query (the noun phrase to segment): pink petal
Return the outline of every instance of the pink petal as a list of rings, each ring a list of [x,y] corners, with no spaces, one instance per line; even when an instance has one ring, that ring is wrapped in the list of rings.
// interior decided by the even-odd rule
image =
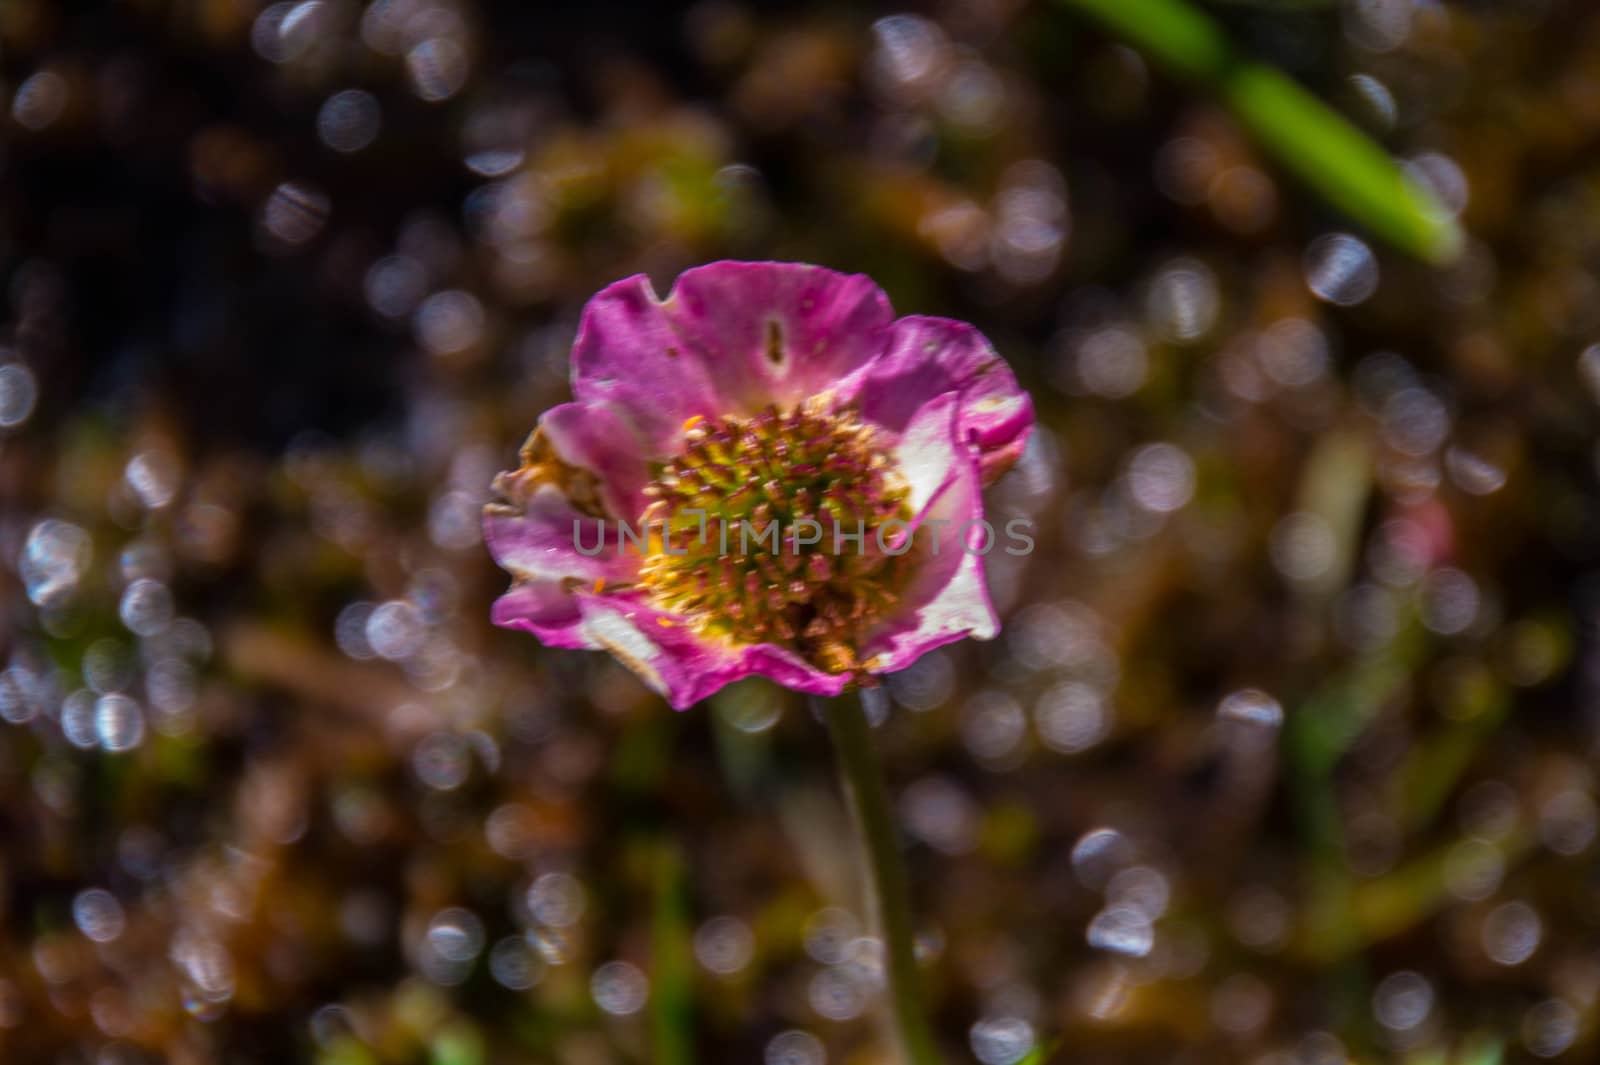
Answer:
[[[579,403],[611,402],[633,424],[648,458],[665,459],[680,452],[685,422],[694,417],[753,413],[773,402],[784,408],[827,392],[879,354],[887,339],[893,313],[883,293],[864,275],[846,275],[809,264],[723,261],[683,272],[665,301],[658,300],[644,274],[614,283],[593,297],[584,310],[572,357],[574,394]]]
[[[1031,398],[1016,382],[1014,374],[977,329],[961,321],[912,315],[894,322],[886,351],[843,390],[856,401],[864,417],[896,432],[903,432],[925,403],[947,392],[956,392],[962,397],[957,429],[960,439],[977,446],[984,483],[991,482],[1014,462],[1024,447],[1034,420]]]
[[[685,709],[731,683],[752,675],[763,675],[792,690],[837,696],[848,684],[848,675],[825,673],[809,665],[792,652],[770,644],[736,646],[700,634],[677,615],[649,606],[636,595],[596,595],[580,591],[574,595],[581,621],[573,628],[583,636],[583,646],[607,649],[678,710]]]
[[[864,275],[846,275],[808,264],[765,262],[720,262],[686,271],[678,278],[664,308],[686,348],[711,370],[725,406],[721,413],[752,413],[771,402],[785,408],[826,392],[882,352],[894,314],[883,292]]]
[[[576,550],[573,523],[577,521],[579,541],[586,549],[600,543],[599,520],[579,513],[553,484],[536,490],[521,513],[491,508],[484,516],[485,539],[497,563],[515,576],[512,588],[494,602],[490,616],[495,625],[530,633],[551,647],[609,651],[681,710],[735,681],[756,673],[796,690],[838,695],[849,677],[818,671],[792,652],[772,645],[736,646],[702,636],[678,615],[647,605],[636,590],[594,591],[596,581],[622,586],[636,578],[639,560],[632,548],[618,549],[616,525],[607,522],[605,548],[592,557]]]
[[[577,510],[555,485],[545,484],[536,489],[519,512],[507,506],[486,507],[482,524],[486,543],[497,564],[520,580],[543,578],[570,579],[588,585],[600,578],[608,582],[623,582],[633,579],[640,561],[635,553],[618,550],[615,526]],[[605,547],[593,556],[577,550],[580,544],[587,550],[600,543],[603,535]]]
[[[602,501],[612,517],[632,522],[641,514],[647,502],[642,492],[652,479],[646,452],[647,446],[635,429],[633,419],[614,404],[603,400],[586,403],[566,403],[550,409],[541,416],[539,424],[557,455],[567,464],[587,471],[597,478]],[[585,544],[595,543],[594,539],[585,539]]]
[[[642,273],[615,283],[595,295],[584,308],[572,355],[573,394],[581,407],[606,403],[627,416],[648,458],[663,460],[679,453],[685,421],[696,415],[709,416],[722,413],[712,369],[680,336]]]
[[[499,626],[530,632],[548,645],[560,647],[595,647],[581,630],[572,587],[592,587],[596,582],[623,583],[635,578],[639,562],[637,555],[618,549],[615,526],[603,527],[600,520],[576,510],[554,484],[540,486],[518,512],[506,505],[486,508],[483,520],[484,539],[496,563],[515,577],[511,589],[494,602],[490,619]],[[587,550],[602,543],[606,545],[592,557],[578,550],[579,543]]]
[[[536,578],[514,583],[510,589],[495,600],[491,609],[491,622],[497,626],[529,633],[550,647],[595,650],[600,648],[583,632],[581,615],[574,595],[565,581],[551,578]]]
[[[988,640],[997,634],[1000,625],[986,586],[982,555],[965,549],[964,531],[976,549],[984,535],[979,528],[964,529],[964,523],[983,519],[981,469],[978,461],[957,435],[963,410],[957,395],[948,394],[926,404],[906,428],[896,449],[896,458],[910,483],[915,535],[924,561],[902,596],[900,609],[866,638],[860,655],[875,674],[898,671],[934,648],[969,636]],[[989,549],[1001,549],[998,529]]]

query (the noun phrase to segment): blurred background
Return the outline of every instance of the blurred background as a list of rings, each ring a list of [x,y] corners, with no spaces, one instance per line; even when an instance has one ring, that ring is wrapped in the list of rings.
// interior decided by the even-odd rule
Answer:
[[[882,953],[865,931],[825,732],[798,696],[752,682],[678,715],[604,655],[555,651],[488,625],[488,604],[506,582],[480,544],[478,509],[543,408],[567,398],[567,355],[581,303],[604,283],[644,270],[664,292],[679,269],[716,258],[790,258],[873,275],[899,310],[976,322],[1034,393],[1042,425],[989,508],[1039,524],[1032,557],[991,556],[1003,636],[940,650],[889,682],[894,708],[876,731],[909,850],[927,980],[950,1061],[1093,1063],[1482,1065],[1600,1055],[1600,881],[1595,774],[1600,707],[1600,30],[1586,0],[1197,3],[1244,57],[1286,71],[1379,144],[1466,233],[1455,254],[1416,260],[1294,177],[1318,165],[1251,135],[1248,97],[1177,79],[1067,2],[527,4],[514,0],[6,0],[0,21],[0,1059],[10,1063],[863,1064],[888,1060],[873,1027]]]

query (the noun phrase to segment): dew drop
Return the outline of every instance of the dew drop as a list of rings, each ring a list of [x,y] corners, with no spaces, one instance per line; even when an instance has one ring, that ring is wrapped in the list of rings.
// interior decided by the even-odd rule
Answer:
[[[371,265],[364,278],[364,291],[368,304],[379,314],[391,319],[403,319],[410,315],[424,296],[427,285],[427,272],[419,261],[407,255],[391,255],[378,260]]]
[[[1089,924],[1086,937],[1089,945],[1097,949],[1132,957],[1143,957],[1150,952],[1154,944],[1154,931],[1149,917],[1137,908],[1121,904],[1108,907],[1096,914]]]
[[[1153,867],[1140,865],[1127,868],[1114,875],[1106,886],[1106,900],[1114,906],[1127,906],[1143,914],[1151,923],[1165,914],[1170,898],[1171,888],[1167,876]]]
[[[843,967],[831,967],[822,970],[814,976],[808,987],[808,1000],[812,1008],[818,1015],[833,1021],[848,1021],[860,1016],[867,1006],[867,995],[859,980]]]
[[[87,690],[79,690],[68,695],[63,702],[59,719],[63,735],[71,745],[80,749],[91,749],[99,745],[95,721],[96,701],[94,693]]]
[[[15,725],[26,724],[36,716],[38,708],[30,690],[33,683],[21,668],[13,667],[0,672],[0,720]]]
[[[260,219],[262,227],[273,237],[287,245],[301,245],[310,241],[320,233],[330,214],[331,202],[325,194],[311,185],[301,182],[288,182],[278,185],[262,208]]]
[[[1150,322],[1161,335],[1176,343],[1190,343],[1203,337],[1214,326],[1218,313],[1220,300],[1216,275],[1207,265],[1195,259],[1183,258],[1167,264],[1151,283],[1146,299],[1145,309]]]
[[[1368,245],[1350,234],[1334,233],[1317,238],[1307,249],[1303,264],[1308,287],[1319,299],[1341,306],[1352,306],[1362,303],[1373,295],[1379,283],[1379,269],[1376,257]]]
[[[425,736],[416,746],[412,759],[412,766],[419,779],[430,788],[441,791],[449,791],[459,787],[466,781],[471,765],[471,751],[465,740],[451,732],[438,731]]]
[[[1080,883],[1091,890],[1101,890],[1119,870],[1132,863],[1134,854],[1133,844],[1120,832],[1111,828],[1097,828],[1087,833],[1076,842],[1071,853],[1071,860],[1075,874]]]
[[[381,122],[381,108],[377,98],[370,93],[359,89],[347,89],[331,95],[323,104],[317,116],[317,129],[320,139],[329,147],[342,153],[355,153],[367,147],[377,138]]]
[[[1385,84],[1372,76],[1364,74],[1356,74],[1349,77],[1349,83],[1356,95],[1365,105],[1372,117],[1381,128],[1387,130],[1393,126],[1398,116],[1398,109],[1393,94]]]
[[[437,913],[430,922],[426,935],[428,947],[447,962],[464,963],[474,960],[482,949],[484,942],[484,930],[481,920],[470,911],[460,907],[450,907]]]
[[[1130,493],[1138,506],[1155,513],[1168,513],[1180,509],[1190,501],[1195,492],[1195,470],[1193,460],[1181,449],[1169,443],[1152,443],[1136,450],[1128,463],[1127,477]]]
[[[500,940],[491,948],[489,956],[489,970],[496,982],[510,990],[523,991],[535,986],[542,976],[544,963],[522,936],[509,936]]]
[[[1146,382],[1149,370],[1148,352],[1143,340],[1133,329],[1117,324],[1092,331],[1080,341],[1075,348],[1073,366],[1079,385],[1089,393],[1111,399],[1123,399],[1137,392]]]
[[[1481,935],[1485,953],[1496,963],[1506,966],[1517,966],[1529,959],[1538,948],[1542,935],[1542,922],[1537,912],[1525,902],[1511,901],[1498,906],[1485,917]]]
[[[439,357],[458,354],[474,346],[482,336],[485,324],[484,310],[477,298],[470,293],[460,290],[447,290],[428,297],[416,311],[415,326],[419,342],[425,350]]]
[[[636,965],[623,961],[611,961],[600,966],[591,977],[590,986],[592,996],[597,1005],[607,1013],[617,1016],[627,1016],[638,1012],[645,1004],[648,998],[649,988],[647,977]]]
[[[1111,716],[1104,697],[1095,687],[1076,681],[1065,681],[1050,688],[1041,694],[1034,708],[1035,724],[1041,740],[1050,748],[1064,754],[1078,753],[1098,744],[1110,732]]]
[[[469,72],[468,57],[462,46],[451,37],[438,37],[418,43],[406,54],[406,68],[414,91],[423,101],[436,102],[451,97],[463,87]]]
[[[1585,792],[1572,787],[1558,792],[1545,801],[1539,812],[1539,836],[1544,845],[1556,853],[1571,856],[1585,852],[1594,841],[1597,830],[1597,808],[1595,800]]]
[[[36,380],[31,370],[21,363],[7,363],[0,366],[0,429],[11,429],[20,427],[26,422],[34,410],[38,393]]]
[[[723,976],[737,973],[749,964],[754,954],[755,941],[749,926],[734,916],[720,916],[707,921],[696,930],[693,939],[693,949],[697,960],[708,970]]]
[[[1523,1017],[1520,1029],[1523,1043],[1530,1053],[1540,1058],[1554,1058],[1565,1052],[1575,1041],[1579,1033],[1580,1019],[1576,1011],[1565,1002],[1558,999],[1548,999],[1528,1009]]]
[[[552,872],[539,876],[529,888],[525,900],[529,915],[540,924],[555,928],[569,928],[580,920],[586,908],[586,898],[582,883],[568,873]]]
[[[65,112],[70,92],[67,80],[60,74],[48,69],[34,74],[19,85],[12,101],[12,116],[20,126],[32,131],[42,130],[56,122]]]
[[[80,527],[60,520],[48,519],[37,524],[30,530],[19,561],[19,570],[31,602],[43,606],[69,594],[77,585],[90,562],[91,546],[88,534]]]
[[[1012,1017],[984,1018],[974,1023],[969,1032],[969,1043],[975,1056],[984,1065],[1014,1065],[1028,1055],[1035,1043],[1035,1033],[1032,1025],[1024,1019]]]
[[[1381,981],[1373,993],[1373,1014],[1382,1026],[1394,1032],[1410,1031],[1423,1023],[1433,1008],[1434,994],[1432,986],[1425,978],[1412,971],[1401,971],[1390,974]]]
[[[375,608],[370,615],[365,626],[365,634],[368,645],[381,657],[392,661],[408,658],[420,650],[426,638],[426,631],[421,616],[412,604],[403,600],[391,600]]]
[[[178,463],[169,453],[157,450],[148,450],[136,454],[129,462],[124,471],[124,479],[144,507],[151,509],[160,509],[170,504],[177,492],[180,474]]]
[[[1453,484],[1463,491],[1476,496],[1490,495],[1504,487],[1507,480],[1506,472],[1483,457],[1456,446],[1450,446],[1445,453],[1445,468]]]
[[[114,692],[101,696],[96,703],[94,714],[94,731],[99,744],[108,752],[119,753],[128,751],[138,747],[144,738],[145,730],[144,715],[138,703],[126,695]]]
[[[826,907],[811,915],[802,929],[802,941],[807,954],[818,962],[830,965],[842,962],[846,959],[849,944],[861,934],[860,924],[853,914],[839,907]]]
[[[156,580],[145,578],[133,581],[124,592],[119,605],[119,615],[124,625],[138,637],[153,637],[166,630],[173,620],[174,612],[173,598],[166,585]]]
[[[98,943],[110,942],[122,935],[126,924],[123,908],[115,896],[105,889],[91,888],[76,894],[72,904],[73,922],[86,937]]]
[[[763,1059],[765,1065],[826,1065],[827,1057],[822,1043],[812,1033],[799,1029],[790,1029],[775,1036],[766,1046]]]
[[[1278,701],[1266,693],[1257,689],[1241,689],[1226,696],[1218,706],[1217,715],[1224,719],[1242,722],[1267,728],[1277,728],[1283,722],[1283,710]]]

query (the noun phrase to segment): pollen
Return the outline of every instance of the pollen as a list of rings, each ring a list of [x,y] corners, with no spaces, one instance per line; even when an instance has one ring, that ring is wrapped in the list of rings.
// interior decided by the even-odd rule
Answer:
[[[786,411],[772,407],[752,417],[693,418],[686,423],[685,452],[663,466],[647,493],[652,500],[643,517],[655,529],[666,529],[665,537],[651,536],[651,552],[641,567],[640,582],[658,606],[686,617],[697,630],[741,644],[770,643],[789,648],[819,668],[839,674],[858,670],[861,639],[897,602],[914,563],[912,552],[896,554],[900,535],[878,535],[888,522],[909,522],[908,488],[888,458],[879,433],[850,410],[830,411],[814,403]]]

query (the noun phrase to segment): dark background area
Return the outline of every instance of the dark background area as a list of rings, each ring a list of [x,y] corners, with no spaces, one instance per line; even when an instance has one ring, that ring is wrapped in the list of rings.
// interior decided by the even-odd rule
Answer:
[[[902,313],[946,314],[982,328],[1034,394],[1042,428],[989,509],[1038,522],[1039,551],[990,573],[1007,626],[997,642],[944,649],[889,682],[895,708],[878,730],[911,861],[938,1025],[951,1059],[1007,1065],[1060,1037],[1063,1061],[1460,1064],[1593,1058],[1600,996],[1600,880],[1595,866],[1600,528],[1600,19],[1582,2],[1203,4],[1247,55],[1289,70],[1456,209],[1469,239],[1451,264],[1412,262],[1305,190],[1210,95],[1168,77],[1063,4],[518,4],[465,0],[68,4],[9,0],[0,19],[0,841],[0,1059],[6,1062],[655,1063],[661,1024],[685,1033],[702,1061],[805,1065],[885,1061],[870,1021],[881,979],[859,910],[825,736],[797,696],[751,682],[678,716],[604,656],[550,650],[487,623],[503,581],[477,538],[476,512],[542,410],[566,398],[566,356],[582,302],[606,283],[643,270],[663,292],[682,268],[722,258],[795,259],[874,276]],[[367,141],[320,117],[347,90],[364,90],[380,117]],[[1359,249],[1342,275],[1320,250],[1337,233]]]

